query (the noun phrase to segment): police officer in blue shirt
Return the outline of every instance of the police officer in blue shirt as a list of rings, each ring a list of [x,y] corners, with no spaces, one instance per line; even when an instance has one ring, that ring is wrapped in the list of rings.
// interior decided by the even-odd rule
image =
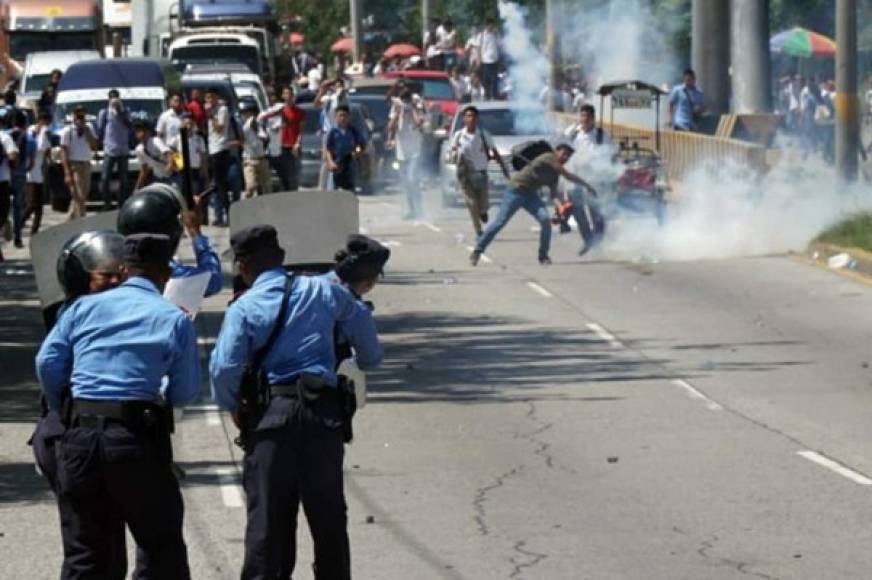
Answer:
[[[169,442],[169,415],[165,405],[178,406],[192,402],[198,394],[199,372],[195,334],[192,324],[182,311],[162,298],[161,292],[170,275],[171,242],[165,235],[139,234],[125,238],[124,257],[129,279],[117,288],[78,299],[65,310],[42,345],[36,359],[37,372],[50,408],[63,414],[67,429],[58,442],[57,495],[69,504],[75,516],[67,525],[68,538],[61,578],[109,578],[113,555],[107,547],[117,545],[119,530],[103,526],[107,514],[124,519],[138,545],[136,578],[186,579],[190,576],[182,533],[183,506],[179,485],[171,470],[171,448]],[[69,388],[72,402],[62,408],[62,395]],[[162,396],[162,377],[169,379]]]
[[[342,580],[350,578],[350,557],[342,473],[343,450],[342,413],[335,371],[334,328],[338,322],[353,322],[351,333],[357,362],[362,369],[380,365],[382,353],[371,314],[346,288],[324,277],[288,277],[282,266],[285,252],[278,244],[276,230],[270,226],[254,226],[235,233],[230,240],[237,269],[250,289],[229,307],[209,364],[213,396],[220,407],[231,412],[239,427],[240,383],[244,367],[265,344],[276,327],[279,331],[272,346],[265,355],[261,366],[269,388],[269,401],[255,425],[242,427],[249,428],[243,479],[247,502],[247,522],[242,579],[290,578],[295,564],[295,536],[298,505],[302,502],[314,540],[316,580]],[[288,287],[285,318],[277,320]]]
[[[80,297],[105,291],[120,285],[124,279],[122,268],[124,238],[115,232],[99,230],[83,232],[74,236],[65,243],[57,262],[57,274],[65,299],[58,311],[58,316]],[[43,398],[42,403],[42,416],[38,421],[30,441],[37,465],[53,491],[57,491],[57,459],[54,445],[63,435],[66,429],[59,411],[48,409]],[[118,515],[108,512],[101,512],[102,518],[101,524],[104,529],[117,531],[111,539],[119,541],[105,545],[105,549],[112,563],[108,565],[106,578],[121,579],[126,575],[127,555],[124,539],[124,520]],[[76,522],[76,515],[66,497],[56,494],[61,524],[61,536],[65,553],[75,553],[75,534],[75,527],[69,524]],[[46,321],[50,329],[54,324],[55,318]],[[69,544],[68,537],[74,542]]]
[[[186,210],[186,203],[178,190],[171,185],[156,183],[142,189],[133,194],[121,207],[118,215],[117,228],[120,233],[127,236],[138,233],[159,233],[169,236],[172,247],[172,255],[176,253],[183,231],[180,215],[184,222],[184,226],[192,240],[197,266],[190,266],[171,259],[172,278],[181,278],[193,276],[206,272],[211,275],[204,296],[211,296],[221,291],[223,280],[220,259],[210,244],[208,237],[202,234],[196,210]]]

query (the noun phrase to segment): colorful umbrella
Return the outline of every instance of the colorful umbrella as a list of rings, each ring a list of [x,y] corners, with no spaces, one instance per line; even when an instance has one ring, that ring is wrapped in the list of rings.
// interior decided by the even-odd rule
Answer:
[[[303,44],[305,40],[304,35],[298,32],[292,32],[289,36],[290,44]]]
[[[404,58],[421,54],[421,50],[417,46],[406,43],[400,43],[389,46],[384,53],[384,57],[391,58],[399,57]]]
[[[335,53],[344,52],[351,52],[353,49],[353,39],[349,37],[345,37],[337,40],[331,46],[331,51]]]
[[[831,39],[825,36],[802,28],[798,27],[778,33],[770,39],[770,48],[772,52],[803,58],[822,57],[833,57],[836,53],[836,43]]]

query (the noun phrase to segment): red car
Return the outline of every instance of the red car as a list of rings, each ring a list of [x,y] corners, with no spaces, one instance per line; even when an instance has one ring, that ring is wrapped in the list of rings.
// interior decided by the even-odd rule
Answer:
[[[442,71],[426,70],[408,70],[383,73],[381,78],[394,79],[404,78],[414,80],[422,85],[422,96],[427,106],[431,111],[435,106],[447,118],[453,118],[459,107],[459,102],[454,93],[448,73]]]

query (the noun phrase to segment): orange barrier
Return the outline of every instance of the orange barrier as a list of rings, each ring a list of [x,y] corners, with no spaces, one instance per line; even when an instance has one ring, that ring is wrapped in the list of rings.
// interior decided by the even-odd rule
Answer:
[[[711,162],[721,165],[725,162],[731,161],[752,171],[763,173],[766,169],[766,147],[738,140],[693,133],[661,130],[660,145],[658,152],[665,163],[670,180],[681,181],[690,170],[705,166]],[[616,123],[605,123],[604,127],[616,144],[625,138],[631,143],[637,140],[640,146],[656,149],[654,129]],[[575,116],[557,113],[556,117],[560,126],[566,126],[575,121]]]

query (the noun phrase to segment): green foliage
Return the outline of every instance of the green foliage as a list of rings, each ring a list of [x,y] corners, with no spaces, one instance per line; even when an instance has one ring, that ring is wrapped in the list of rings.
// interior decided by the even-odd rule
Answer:
[[[818,236],[817,241],[836,245],[848,248],[859,248],[868,251],[872,251],[872,214],[868,213],[861,213],[850,218],[828,229]]]

